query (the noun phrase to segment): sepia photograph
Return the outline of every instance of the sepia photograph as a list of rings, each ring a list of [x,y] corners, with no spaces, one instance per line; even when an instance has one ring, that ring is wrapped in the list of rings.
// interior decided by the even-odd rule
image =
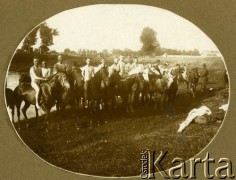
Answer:
[[[224,118],[229,106],[229,76],[224,59],[220,51],[214,43],[204,32],[191,22],[176,14],[164,9],[142,5],[117,5],[100,4],[70,9],[59,13],[47,19],[29,31],[16,48],[8,67],[5,82],[5,102],[11,123],[20,140],[37,156],[49,164],[73,173],[98,177],[127,177],[138,176],[145,177],[152,172],[143,170],[143,156],[152,153],[167,152],[162,164],[164,169],[169,169],[174,166],[172,160],[177,157],[187,161],[203,151],[213,140],[224,122]]]

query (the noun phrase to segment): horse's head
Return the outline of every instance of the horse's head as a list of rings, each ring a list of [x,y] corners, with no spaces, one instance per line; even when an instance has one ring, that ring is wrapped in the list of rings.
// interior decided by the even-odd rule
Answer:
[[[109,84],[109,72],[107,68],[105,67],[104,67],[100,69],[101,79],[102,81],[104,86],[108,86]]]
[[[84,82],[81,69],[79,68],[75,70],[73,70],[73,79],[74,85],[78,87],[82,87],[84,83]]]
[[[135,75],[135,82],[140,86],[138,87],[142,90],[144,87],[144,80],[145,80],[142,73],[139,73]]]
[[[48,83],[52,86],[55,87],[60,86],[66,90],[67,91],[69,90],[71,86],[70,85],[68,76],[65,72],[62,72],[58,73],[52,76]]]
[[[109,81],[109,86],[115,86],[120,82],[121,78],[121,77],[118,71],[114,71],[110,76]]]

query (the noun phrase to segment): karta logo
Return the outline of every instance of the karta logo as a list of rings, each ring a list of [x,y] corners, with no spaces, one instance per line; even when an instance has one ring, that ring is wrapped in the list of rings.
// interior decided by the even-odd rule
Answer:
[[[214,158],[210,158],[210,157],[209,153],[207,153],[205,158],[204,159],[198,158],[193,158],[189,159],[189,167],[187,167],[187,163],[181,158],[174,158],[171,163],[175,166],[171,168],[167,170],[166,171],[163,167],[162,161],[167,157],[168,151],[164,152],[163,154],[162,150],[157,158],[156,153],[155,151],[151,152],[148,150],[140,152],[141,158],[140,160],[142,165],[141,168],[141,173],[140,175],[141,179],[155,179],[155,173],[158,172],[166,179],[177,179],[181,178],[190,179],[197,179],[196,171],[196,167],[200,165],[201,166],[203,166],[203,171],[205,178],[209,179],[213,179],[215,177],[222,179],[229,178],[233,179],[235,176],[233,173],[233,169],[232,162],[227,158],[220,158],[217,162]],[[211,170],[211,164],[218,164],[217,168],[213,170]]]

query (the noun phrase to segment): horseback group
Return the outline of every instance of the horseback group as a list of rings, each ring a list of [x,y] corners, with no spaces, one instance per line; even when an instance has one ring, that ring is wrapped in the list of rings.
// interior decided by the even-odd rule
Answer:
[[[58,55],[58,62],[54,65],[52,73],[45,60],[40,67],[38,58],[33,59],[33,65],[30,69],[29,73],[31,79],[30,83],[21,79],[19,84],[11,95],[14,96],[14,105],[17,109],[18,123],[20,123],[20,108],[23,101],[25,102],[22,112],[27,121],[26,111],[31,104],[35,105],[36,117],[38,117],[38,110],[41,109],[45,112],[45,121],[43,128],[47,129],[48,120],[48,116],[52,107],[56,105],[57,112],[61,117],[64,111],[67,105],[70,105],[75,113],[75,124],[78,129],[78,121],[80,116],[79,112],[81,108],[91,112],[98,112],[102,110],[107,111],[113,111],[118,105],[119,97],[123,103],[121,107],[123,112],[135,112],[134,104],[149,102],[153,99],[160,103],[162,111],[166,106],[172,107],[178,88],[178,83],[185,82],[190,88],[193,93],[193,83],[195,74],[187,72],[187,68],[180,68],[180,64],[175,67],[169,68],[167,63],[163,64],[158,60],[153,64],[148,63],[138,64],[138,59],[134,58],[126,64],[123,56],[116,58],[111,66],[108,66],[105,59],[102,59],[98,67],[92,67],[90,58],[86,59],[86,65],[79,68],[75,62],[72,67],[63,63],[62,55]],[[60,118],[59,128],[61,125],[61,118]],[[14,116],[14,109],[11,114]]]

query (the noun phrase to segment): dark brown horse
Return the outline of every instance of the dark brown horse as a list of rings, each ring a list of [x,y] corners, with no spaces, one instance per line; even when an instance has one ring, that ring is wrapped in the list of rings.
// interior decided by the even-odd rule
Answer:
[[[54,75],[48,80],[49,81],[43,83],[40,85],[41,89],[41,100],[40,102],[42,109],[45,113],[45,125],[41,127],[44,128],[47,132],[48,117],[51,109],[55,104],[58,99],[58,97],[62,96],[61,92],[64,90],[68,91],[70,88],[70,86],[67,75],[64,73],[58,73]],[[19,127],[20,129],[20,107],[23,100],[25,103],[24,108],[23,106],[22,111],[25,117],[26,121],[28,120],[26,113],[27,110],[31,104],[35,105],[35,91],[31,86],[29,83],[21,83],[14,89],[14,94],[17,110],[18,121]],[[36,107],[36,117],[38,117],[38,112]],[[60,123],[61,125],[61,121],[60,119]]]
[[[120,77],[119,72],[117,72],[115,71],[110,77],[110,81],[109,86],[112,90],[113,94],[113,102],[115,98],[116,100],[115,96],[121,96],[122,100],[122,104],[123,112],[134,112],[134,106],[133,108],[135,98],[135,94],[138,90],[138,94],[142,91],[144,83],[144,79],[142,74],[140,73],[127,76],[123,78]]]
[[[190,88],[190,91],[191,93],[194,98],[196,97],[196,90],[199,79],[199,77],[198,68],[193,68],[190,70],[186,68],[184,68],[184,72],[183,70],[182,76],[187,86],[187,92],[188,92]]]
[[[74,109],[76,124],[76,128],[79,129],[78,122],[80,114],[79,112],[80,107],[84,106],[83,105],[84,87],[83,88],[84,82],[81,69],[76,67],[77,68],[69,68],[67,71],[71,87],[71,91],[69,91],[65,92],[64,100],[62,102],[64,101],[64,104],[71,104],[73,111]],[[65,102],[66,100],[67,98],[67,102]]]
[[[15,104],[14,91],[8,88],[6,88],[5,91],[6,104],[8,108],[9,107],[11,110],[11,119],[14,124],[14,116]]]
[[[94,77],[90,80],[89,84],[88,91],[89,100],[93,102],[90,103],[91,106],[89,107],[95,110],[98,110],[103,108],[103,106],[102,108],[104,101],[106,101],[106,92],[108,84],[109,78],[109,73],[106,67],[103,67],[95,73]]]

